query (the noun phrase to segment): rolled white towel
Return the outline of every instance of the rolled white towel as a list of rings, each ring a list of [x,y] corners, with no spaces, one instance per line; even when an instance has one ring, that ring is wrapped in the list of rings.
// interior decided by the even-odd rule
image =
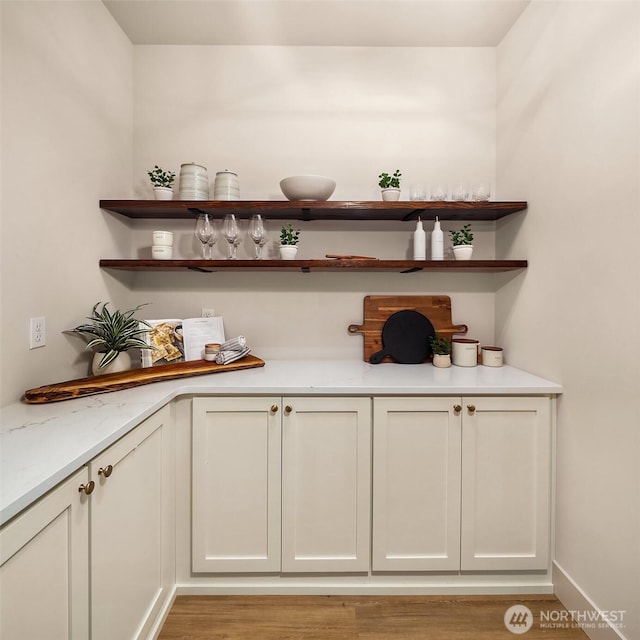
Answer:
[[[240,351],[235,350],[221,350],[216,354],[215,358],[215,362],[221,365],[230,363],[240,359],[246,356],[250,352],[250,348],[246,347]]]
[[[241,351],[246,348],[246,340],[244,336],[240,335],[240,336],[228,340],[221,345],[220,346],[220,351]]]

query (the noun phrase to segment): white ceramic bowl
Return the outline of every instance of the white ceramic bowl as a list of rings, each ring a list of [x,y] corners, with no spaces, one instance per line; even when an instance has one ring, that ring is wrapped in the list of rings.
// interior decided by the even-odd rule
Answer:
[[[153,245],[151,249],[152,249],[152,258],[158,260],[168,260],[172,259],[173,252],[173,248],[169,246],[159,245]]]
[[[289,200],[305,200],[324,201],[329,199],[334,192],[336,184],[335,180],[327,177],[310,175],[304,176],[296,176],[288,177],[280,181],[280,186],[283,193]]]
[[[160,230],[156,230],[152,232],[153,246],[162,246],[173,247],[173,233],[169,231]]]

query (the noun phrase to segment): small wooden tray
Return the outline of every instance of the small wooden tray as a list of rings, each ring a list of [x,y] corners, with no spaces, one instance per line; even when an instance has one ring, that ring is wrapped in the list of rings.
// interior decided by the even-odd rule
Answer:
[[[221,365],[203,360],[191,361],[149,367],[122,372],[100,375],[44,386],[26,391],[23,397],[24,403],[37,404],[54,402],[97,394],[121,390],[156,382],[199,375],[261,367],[265,365],[264,361],[252,355],[248,355],[243,358],[232,363]]]

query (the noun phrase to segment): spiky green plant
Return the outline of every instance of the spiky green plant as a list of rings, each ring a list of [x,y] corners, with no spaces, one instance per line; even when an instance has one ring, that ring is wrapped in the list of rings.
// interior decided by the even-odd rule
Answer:
[[[153,170],[147,171],[149,177],[151,182],[154,187],[163,187],[170,188],[175,180],[175,173],[168,170],[163,170],[157,165],[155,165]]]
[[[467,245],[471,245],[474,237],[471,231],[471,224],[465,224],[461,229],[457,231],[453,230],[449,231],[452,240],[453,246]]]
[[[99,302],[94,305],[91,315],[87,318],[91,323],[77,326],[70,332],[80,334],[87,342],[86,348],[99,352],[105,352],[99,363],[99,369],[107,366],[117,357],[119,353],[133,348],[148,349],[153,349],[141,336],[149,331],[150,325],[146,322],[132,317],[144,305],[140,305],[132,309],[122,312],[118,310],[111,313],[107,307],[108,302],[104,303]],[[103,308],[98,309],[101,303]]]
[[[281,227],[280,238],[281,245],[290,246],[294,246],[298,244],[300,234],[300,230],[295,230],[292,224],[290,223]]]
[[[437,334],[430,337],[430,341],[433,353],[437,355],[446,355],[450,354],[451,350],[451,344],[449,339],[443,336],[438,336]]]

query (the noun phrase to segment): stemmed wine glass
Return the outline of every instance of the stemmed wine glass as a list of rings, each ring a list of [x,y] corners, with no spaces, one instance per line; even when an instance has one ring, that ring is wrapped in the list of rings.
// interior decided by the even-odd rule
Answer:
[[[256,214],[251,217],[249,225],[249,235],[256,245],[255,250],[255,259],[260,259],[263,247],[266,243],[266,229],[265,224],[260,214]]]
[[[213,248],[217,241],[218,237],[217,229],[216,225],[215,220],[212,220],[212,233],[209,239],[207,244],[208,252],[208,259],[213,259]]]
[[[234,214],[227,214],[223,220],[222,234],[228,243],[229,245],[229,255],[228,259],[236,259],[236,249],[240,242],[239,231],[236,218]]]
[[[202,258],[207,259],[207,250],[210,240],[215,233],[215,228],[212,221],[210,219],[208,214],[204,213],[198,215],[195,234],[198,239],[202,244]]]

